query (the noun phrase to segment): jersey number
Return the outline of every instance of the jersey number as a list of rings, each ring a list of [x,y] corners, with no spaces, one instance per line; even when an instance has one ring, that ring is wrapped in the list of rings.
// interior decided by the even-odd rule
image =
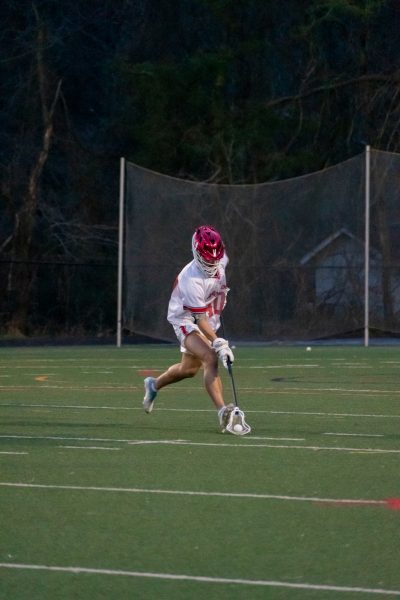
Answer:
[[[224,307],[225,301],[225,293],[223,292],[219,292],[216,298],[214,299],[212,303],[208,305],[207,310],[207,314],[210,318],[214,315],[219,315],[221,314]]]

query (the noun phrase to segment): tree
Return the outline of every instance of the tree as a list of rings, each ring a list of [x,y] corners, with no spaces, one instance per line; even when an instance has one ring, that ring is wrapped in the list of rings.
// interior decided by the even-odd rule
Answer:
[[[396,0],[313,0],[309,2],[261,0],[127,0],[102,2],[38,0],[34,6],[25,1],[4,0],[0,7],[2,30],[0,37],[0,169],[1,173],[0,258],[13,266],[8,271],[12,328],[23,331],[31,325],[33,313],[42,315],[43,323],[52,300],[39,293],[35,270],[39,262],[115,264],[116,254],[118,160],[121,155],[146,167],[179,177],[223,183],[250,183],[296,176],[334,164],[362,151],[366,142],[382,149],[399,151],[398,9]],[[68,322],[92,322],[93,295],[72,277],[68,294],[57,293],[68,314],[75,298],[80,298],[80,308]],[[104,271],[100,288],[110,290],[109,270]],[[0,304],[4,299],[4,290],[0,290]]]

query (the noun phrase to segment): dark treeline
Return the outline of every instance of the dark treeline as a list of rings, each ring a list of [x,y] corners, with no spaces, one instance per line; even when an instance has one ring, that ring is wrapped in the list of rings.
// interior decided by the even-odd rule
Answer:
[[[301,175],[341,161],[362,151],[366,143],[383,150],[400,151],[399,129],[400,53],[400,3],[394,0],[168,0],[3,0],[0,6],[0,150],[1,156],[0,265],[0,326],[3,334],[106,332],[113,330],[115,317],[119,157],[173,176],[219,183],[252,183]]]

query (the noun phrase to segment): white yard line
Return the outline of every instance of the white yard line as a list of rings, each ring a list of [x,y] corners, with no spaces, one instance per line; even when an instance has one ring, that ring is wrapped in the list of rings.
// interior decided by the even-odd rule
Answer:
[[[57,389],[84,392],[90,391],[105,392],[109,393],[111,391],[137,391],[139,388],[133,385],[117,386],[105,383],[100,385],[86,386],[58,385],[43,384],[39,381],[37,385],[0,385],[0,391],[25,391],[41,389]]]
[[[306,450],[317,451],[329,451],[374,454],[372,453],[385,454],[400,454],[400,449],[365,448],[349,447],[312,446],[271,444],[259,443],[255,444],[251,443],[252,437],[245,437],[239,442],[221,442],[194,442],[186,440],[159,440],[127,439],[98,438],[76,437],[52,436],[39,436],[15,435],[0,435],[0,439],[19,439],[24,440],[28,439],[43,440],[66,441],[100,442],[117,443],[126,443],[130,445],[170,445],[193,446],[224,447],[257,448]]]
[[[365,395],[396,396],[400,394],[400,389],[349,388],[343,387],[309,387],[311,386],[291,387],[272,386],[264,387],[255,387],[241,386],[238,391],[260,394],[288,395],[294,392],[307,395],[323,393],[331,393],[345,395],[350,394]],[[42,389],[58,389],[83,392],[92,391],[108,392],[113,391],[135,391],[142,390],[142,386],[132,385],[128,384],[124,385],[116,385],[105,382],[101,384],[89,385],[59,385],[40,382],[36,382],[39,384],[13,385],[0,385],[0,391],[17,391]],[[198,391],[199,387],[186,387],[179,391],[186,394],[192,390]],[[171,393],[176,394],[176,388]]]
[[[297,438],[277,437],[257,436],[252,435],[251,438],[253,440],[261,440],[288,441],[305,441],[305,438]]]
[[[15,404],[11,403],[0,403],[0,407],[27,408],[36,408],[59,409],[88,410],[99,410],[122,411],[132,411],[139,410],[143,412],[143,406],[137,407],[129,407],[101,406],[77,405],[68,405],[46,404],[42,404],[34,403],[36,404],[20,403]],[[212,410],[210,408],[208,412]]]
[[[374,588],[317,584],[303,583],[295,583],[282,581],[268,580],[261,580],[234,578],[227,578],[203,576],[197,576],[185,574],[149,572],[143,571],[130,571],[124,570],[91,568],[76,566],[57,566],[15,563],[0,563],[0,568],[6,569],[27,570],[37,570],[55,572],[70,573],[75,575],[82,574],[104,575],[109,576],[123,577],[142,578],[176,581],[191,581],[201,583],[223,584],[264,587],[297,589],[323,591],[334,591],[340,593],[349,593],[376,594],[390,596],[400,596],[400,590],[394,590],[379,588]]]
[[[373,434],[353,433],[342,433],[326,432],[321,435],[332,436],[339,436],[360,437],[384,437],[384,435],[382,434]]]
[[[24,440],[28,439],[39,440],[71,441],[97,442],[120,443],[127,443],[133,441],[130,439],[124,439],[102,438],[79,437],[67,436],[34,436],[13,434],[11,435],[0,435],[0,439],[15,439]]]
[[[366,388],[358,388],[358,389],[342,387],[312,387],[302,386],[302,387],[268,388],[260,389],[259,387],[257,391],[263,391],[266,393],[277,393],[280,389],[285,392],[298,392],[305,393],[328,392],[346,394],[368,394],[389,395],[400,394],[400,389],[392,390],[386,390]],[[256,388],[248,388],[242,387],[243,392],[244,390],[256,391]]]
[[[76,386],[78,385],[60,385],[44,383],[37,380],[37,384],[15,385],[0,385],[0,391],[4,392],[11,391],[29,391],[41,389],[53,390],[65,390],[77,392],[89,392],[93,391],[100,392],[117,392],[122,391],[129,392],[142,391],[142,386],[138,387],[138,386],[128,384],[119,386],[107,383],[92,385]]]
[[[353,413],[341,413],[327,412],[305,411],[276,411],[278,410],[256,411],[246,410],[246,413],[256,412],[261,413],[278,414],[299,416],[311,416],[344,417],[377,418],[400,418],[400,415],[392,414],[385,414]]]
[[[64,371],[77,370],[81,373],[94,373],[98,372],[103,373],[113,373],[118,370],[151,371],[159,371],[161,372],[167,368],[167,363],[164,365],[155,365],[150,368],[144,365],[131,364],[121,365],[122,364],[91,365],[78,363],[74,364],[49,364],[46,362],[41,363],[29,364],[26,365],[20,364],[15,364],[0,365],[0,371],[6,371],[11,370],[15,371],[22,370],[28,374],[35,369],[37,375],[39,368],[41,372],[46,371],[53,375],[57,370]],[[241,367],[245,369],[249,367]]]
[[[288,449],[300,450],[323,451],[330,451],[356,453],[375,454],[400,454],[400,449],[361,448],[351,447],[310,446],[294,445],[262,444],[263,443],[253,444],[248,442],[253,438],[249,437],[250,438],[244,438],[243,443],[223,443],[201,442],[180,441],[166,440],[139,440],[127,442],[130,445],[155,444],[173,445],[194,446],[234,447],[251,448]]]
[[[108,447],[90,446],[78,446],[62,445],[57,446],[60,448],[71,449],[75,449],[96,450],[103,450],[118,451],[121,449],[119,448]]]
[[[0,454],[13,455],[26,455],[29,453],[27,452],[9,451],[0,451]]]
[[[190,496],[213,497],[266,500],[279,500],[286,501],[336,504],[355,505],[376,505],[387,506],[387,500],[361,499],[351,499],[308,497],[271,494],[249,493],[219,492],[212,492],[184,490],[176,490],[144,488],[133,488],[111,487],[46,484],[39,484],[16,482],[0,482],[0,487],[22,488],[29,489],[50,489],[72,491],[85,491],[120,493],[147,494]]]
[[[320,364],[313,364],[309,363],[305,364],[298,363],[296,364],[282,364],[276,365],[278,364],[270,365],[272,364],[265,365],[243,366],[238,365],[237,367],[235,364],[235,371],[237,368],[250,369],[263,369],[267,370],[278,369],[304,368],[321,368]]]
[[[305,416],[347,417],[366,418],[380,418],[399,419],[400,415],[392,414],[349,413],[324,412],[320,411],[296,411],[266,410],[262,409],[256,410],[246,409],[246,414],[273,414],[282,415]],[[132,406],[128,407],[118,406],[109,406],[71,405],[16,403],[0,403],[0,407],[27,408],[67,409],[82,410],[98,410],[121,411],[136,411],[143,412],[143,406]],[[191,408],[171,408],[157,405],[157,411],[174,412],[205,413],[214,413],[216,409],[208,408],[201,409]]]

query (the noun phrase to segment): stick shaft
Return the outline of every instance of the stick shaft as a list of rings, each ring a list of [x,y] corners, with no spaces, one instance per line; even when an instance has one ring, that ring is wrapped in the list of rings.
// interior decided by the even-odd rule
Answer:
[[[236,389],[235,383],[233,375],[232,364],[229,360],[227,364],[228,366],[228,372],[230,376],[231,381],[232,389],[234,400],[235,406],[238,407],[238,405]]]

